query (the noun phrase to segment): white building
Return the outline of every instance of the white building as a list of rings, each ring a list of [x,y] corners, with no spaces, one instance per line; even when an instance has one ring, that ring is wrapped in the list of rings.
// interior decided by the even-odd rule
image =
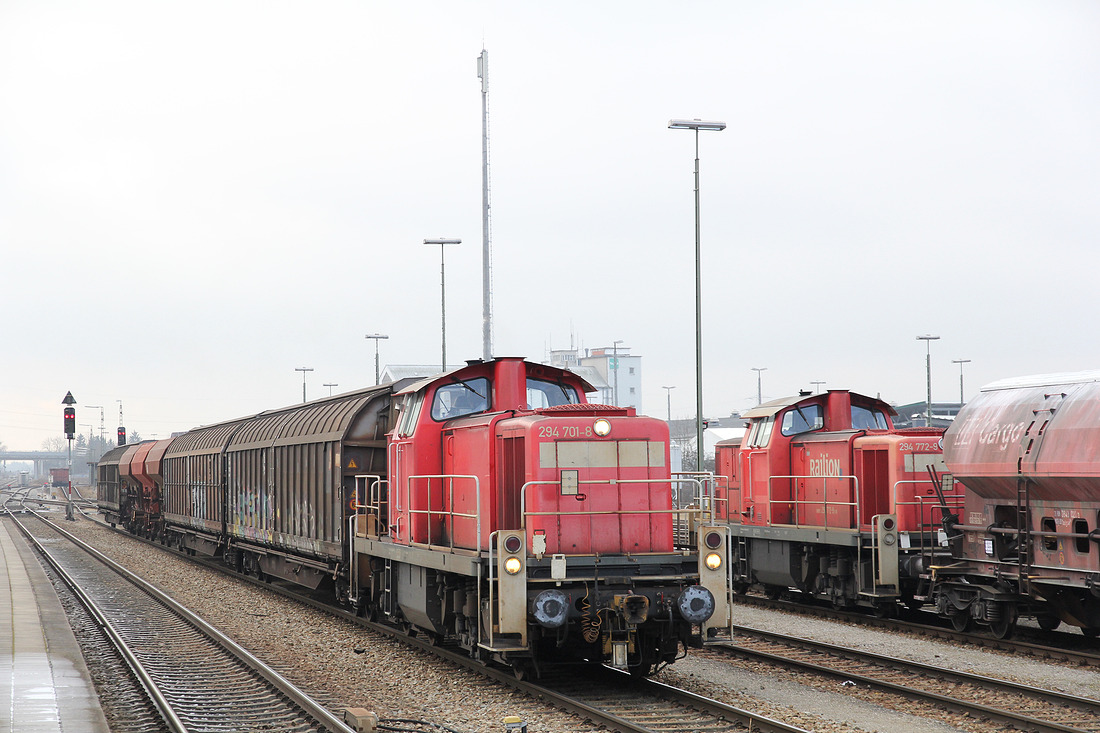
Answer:
[[[577,358],[580,365],[593,367],[604,379],[607,385],[601,400],[606,404],[635,408],[638,413],[642,415],[641,386],[641,357],[629,355],[629,348],[620,346],[592,349],[587,356]]]

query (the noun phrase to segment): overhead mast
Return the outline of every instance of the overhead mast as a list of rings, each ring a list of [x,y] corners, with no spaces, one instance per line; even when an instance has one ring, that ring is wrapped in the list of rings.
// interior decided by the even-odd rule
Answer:
[[[483,49],[478,59],[478,75],[481,80],[483,129],[482,145],[483,169],[483,326],[483,359],[487,361],[492,358],[491,329],[491,271],[490,248],[490,217],[488,142],[488,57],[487,50]]]

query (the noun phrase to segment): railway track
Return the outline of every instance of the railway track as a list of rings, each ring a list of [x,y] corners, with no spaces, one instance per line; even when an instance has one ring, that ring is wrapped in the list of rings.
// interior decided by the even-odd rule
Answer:
[[[347,733],[350,728],[262,662],[166,595],[49,521],[38,519],[26,522],[11,518],[104,630],[137,679],[170,732],[205,731],[277,730],[298,733],[317,731]]]
[[[1100,667],[1100,645],[1095,641],[1076,634],[1068,634],[1056,632],[1041,632],[1044,638],[1063,640],[1058,646],[1020,638],[997,639],[991,636],[968,632],[957,632],[949,627],[898,618],[882,618],[855,611],[838,610],[819,606],[803,605],[781,600],[773,600],[753,595],[740,595],[736,599],[737,603],[802,615],[841,621],[879,628],[903,631],[933,638],[1011,653],[1064,662],[1085,667]],[[931,620],[938,621],[933,615]]]
[[[403,630],[370,621],[344,609],[305,595],[291,586],[231,573],[217,562],[187,555],[105,524],[92,517],[86,518],[125,537],[150,545],[179,558],[236,578],[401,641],[407,644],[578,716],[607,730],[625,733],[722,733],[747,730],[765,733],[809,733],[804,729],[770,718],[757,712],[724,704],[684,690],[601,667],[589,668],[571,675],[548,675],[538,680],[520,680],[508,669],[491,666],[470,657],[465,651],[430,638],[410,635]]]
[[[955,671],[908,660],[742,626],[734,626],[734,641],[730,644],[708,650],[706,654],[731,654],[841,679],[846,684],[861,688],[876,689],[948,709],[979,719],[984,719],[1023,730],[1057,733],[1100,733],[1100,700],[1038,688],[980,675]]]

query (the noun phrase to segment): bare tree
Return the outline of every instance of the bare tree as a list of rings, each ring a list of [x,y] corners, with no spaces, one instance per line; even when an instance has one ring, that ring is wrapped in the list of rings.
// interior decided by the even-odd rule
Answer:
[[[43,450],[50,452],[64,452],[67,448],[67,440],[64,438],[55,436],[44,440],[42,446]]]

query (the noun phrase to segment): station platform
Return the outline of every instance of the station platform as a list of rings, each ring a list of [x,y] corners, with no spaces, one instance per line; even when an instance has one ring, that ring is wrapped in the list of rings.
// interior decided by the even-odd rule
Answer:
[[[80,649],[55,590],[23,536],[8,517],[0,519],[0,733],[72,733],[76,732],[109,733],[109,729]]]

